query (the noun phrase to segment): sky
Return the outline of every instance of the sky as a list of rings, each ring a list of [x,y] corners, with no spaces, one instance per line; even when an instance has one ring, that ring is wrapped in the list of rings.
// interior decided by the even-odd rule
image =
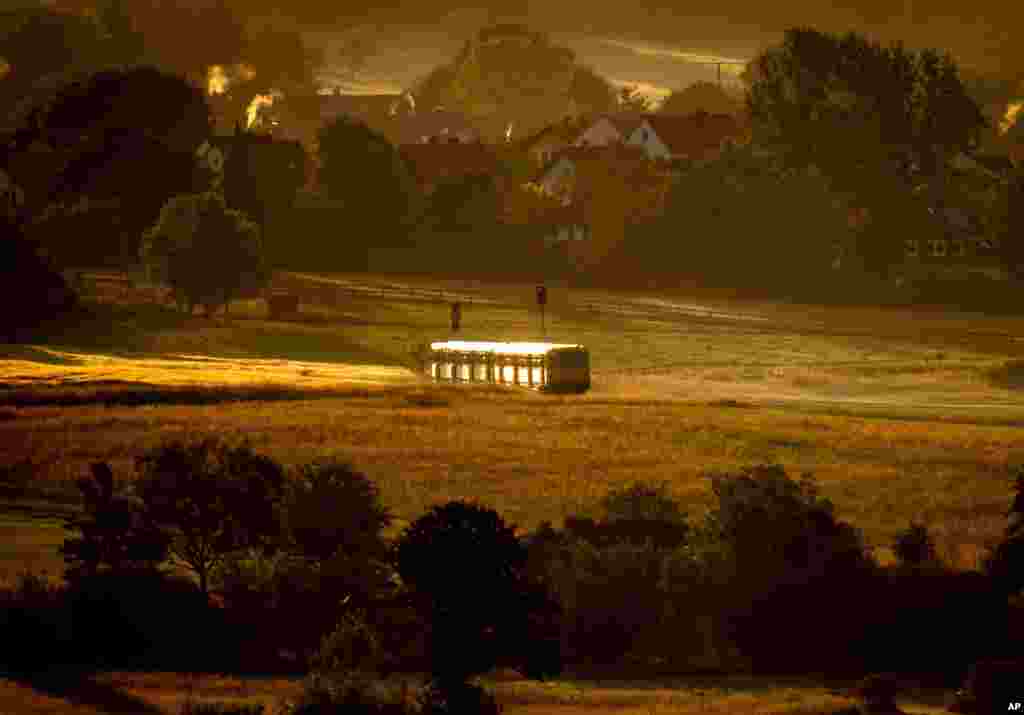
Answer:
[[[575,49],[580,60],[617,84],[635,84],[656,100],[697,80],[717,80],[716,67],[706,62],[717,60],[743,62],[780,40],[786,27],[802,24],[833,32],[854,30],[884,42],[900,40],[912,48],[929,47],[950,51],[962,65],[1013,77],[1024,72],[1024,47],[1018,48],[1024,15],[1014,3],[978,0],[967,7],[956,7],[951,0],[902,0],[839,0],[830,4],[814,0],[777,0],[772,3],[749,0],[724,7],[717,4],[693,2],[668,8],[669,0],[636,0],[626,3],[573,0],[509,0],[498,7],[460,7],[435,3],[403,4],[396,2],[395,7],[349,13],[332,26],[324,19],[312,24],[314,41],[326,47],[328,59],[341,29],[357,24],[376,38],[377,52],[371,57],[359,82],[341,85],[346,92],[400,91],[438,64],[449,61],[461,46],[479,27],[493,21],[523,22],[550,33],[555,41]],[[722,66],[724,81],[741,69],[739,65]],[[326,84],[339,84],[329,65],[322,78]],[[300,6],[317,0],[294,0]]]

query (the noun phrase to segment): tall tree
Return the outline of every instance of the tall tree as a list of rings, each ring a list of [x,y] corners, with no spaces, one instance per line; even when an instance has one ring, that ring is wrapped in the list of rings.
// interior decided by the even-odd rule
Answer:
[[[208,593],[211,572],[220,565],[229,553],[255,548],[272,551],[276,548],[281,532],[279,506],[284,486],[284,469],[272,459],[258,455],[247,445],[233,447],[217,439],[208,439],[195,444],[169,443],[148,452],[137,460],[139,475],[135,489],[148,514],[170,539],[170,555],[197,575],[203,594]]]
[[[154,222],[167,197],[200,189],[194,151],[209,134],[209,111],[201,90],[185,81],[149,66],[126,69],[105,70],[59,88],[52,100],[31,110],[23,127],[18,131],[11,161],[11,174],[25,187],[26,201],[41,220],[33,228],[57,257],[70,248],[71,255],[82,255],[74,246],[87,241],[97,259],[114,256],[134,260],[142,231]],[[76,206],[83,211],[94,201],[118,206],[119,228],[99,236],[48,231],[43,216],[63,215]]]
[[[776,146],[792,166],[815,165],[822,169],[834,187],[855,197],[855,202],[871,210],[874,229],[864,234],[879,238],[891,229],[911,207],[910,190],[923,181],[928,187],[932,205],[943,203],[947,161],[958,152],[973,149],[986,120],[965,89],[952,58],[930,50],[914,53],[897,44],[886,48],[854,33],[839,36],[804,28],[788,29],[781,44],[762,53],[752,64],[748,108],[754,122],[755,141]],[[886,269],[885,260],[875,268]]]
[[[385,138],[362,123],[343,115],[326,126],[319,132],[319,181],[331,198],[344,202],[346,214],[353,230],[374,231],[394,239],[407,228],[418,211],[417,191],[410,172],[393,145]]]

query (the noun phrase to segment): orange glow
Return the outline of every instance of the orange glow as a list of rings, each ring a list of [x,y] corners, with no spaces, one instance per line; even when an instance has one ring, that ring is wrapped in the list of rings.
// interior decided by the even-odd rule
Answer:
[[[1017,101],[1009,104],[1005,115],[999,126],[1000,134],[1005,134],[1016,122],[1024,106],[1024,101]]]
[[[229,83],[229,79],[222,65],[213,65],[208,69],[207,78],[207,91],[210,96],[222,94],[226,92]]]
[[[270,94],[257,94],[250,103],[246,111],[247,117],[247,128],[251,128],[255,122],[260,108],[272,106],[276,96],[272,93]]]

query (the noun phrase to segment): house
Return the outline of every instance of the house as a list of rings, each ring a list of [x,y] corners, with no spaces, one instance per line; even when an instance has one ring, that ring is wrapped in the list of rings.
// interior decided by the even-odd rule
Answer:
[[[438,184],[444,181],[464,176],[479,174],[496,175],[499,168],[499,162],[496,153],[489,147],[481,143],[448,143],[432,142],[400,145],[399,152],[423,193],[430,194]]]
[[[647,115],[638,113],[617,113],[601,115],[590,122],[588,127],[577,137],[574,143],[578,146],[606,146],[612,143],[625,143],[634,130],[639,126]]]
[[[630,164],[646,163],[647,159],[641,148],[619,144],[610,144],[603,146],[573,146],[567,147],[556,153],[552,159],[537,175],[534,182],[538,184],[547,192],[553,195],[566,194],[579,176],[581,171],[593,170],[606,171],[613,165],[620,167]]]
[[[997,247],[992,239],[985,235],[980,220],[976,217],[957,207],[948,206],[940,209],[928,208],[929,212],[940,227],[941,235],[927,239],[909,238],[904,240],[904,255],[908,260],[932,262],[936,261],[968,263],[974,263],[990,261],[995,257]]]
[[[520,147],[530,158],[536,166],[542,166],[551,161],[555,154],[574,144],[576,139],[586,126],[586,121],[578,119],[575,120],[567,117],[560,122],[547,126],[527,137],[520,142]]]
[[[547,247],[565,245],[569,243],[582,242],[589,240],[591,232],[589,225],[587,224],[582,204],[578,203],[573,203],[557,208],[549,217],[550,230],[544,237],[544,242]]]
[[[393,126],[394,142],[398,145],[437,142],[447,143],[453,141],[464,143],[481,141],[481,133],[469,120],[466,116],[460,113],[441,109],[435,109],[430,111],[413,113],[399,117]]]
[[[632,132],[627,140],[628,145],[642,147],[649,158],[659,160],[681,160],[705,161],[716,158],[727,144],[742,142],[744,131],[738,120],[730,115],[698,112],[690,115],[646,115],[641,122]]]

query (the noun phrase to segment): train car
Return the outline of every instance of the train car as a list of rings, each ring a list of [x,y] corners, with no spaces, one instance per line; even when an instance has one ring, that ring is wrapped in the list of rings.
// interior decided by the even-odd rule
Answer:
[[[580,344],[561,344],[541,342],[498,342],[453,340],[427,344],[420,349],[420,362],[425,373],[437,381],[490,383],[522,386],[548,392],[583,392],[591,387],[589,351]]]

